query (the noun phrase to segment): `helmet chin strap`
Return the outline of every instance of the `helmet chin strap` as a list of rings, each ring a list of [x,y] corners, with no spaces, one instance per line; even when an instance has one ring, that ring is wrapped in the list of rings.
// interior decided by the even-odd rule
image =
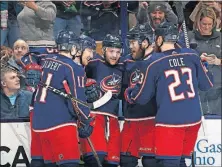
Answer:
[[[142,56],[137,59],[141,59],[141,58],[145,57],[145,50],[149,47],[149,43],[148,45],[145,49],[143,48],[142,47],[142,42],[139,42],[140,49],[142,50]]]
[[[74,54],[74,59],[77,58],[79,58],[80,64],[82,64],[82,58],[84,50],[82,51],[79,49],[77,49],[77,51],[75,55]],[[77,55],[78,52],[82,52],[81,53],[78,57]]]
[[[70,51],[70,56],[71,54],[73,61],[76,57],[77,52],[74,54],[73,55],[71,49]]]

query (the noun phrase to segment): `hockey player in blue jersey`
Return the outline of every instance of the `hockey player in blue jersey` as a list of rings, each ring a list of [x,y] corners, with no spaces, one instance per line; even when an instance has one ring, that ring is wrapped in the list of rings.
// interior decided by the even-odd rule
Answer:
[[[123,113],[125,120],[121,134],[121,167],[133,167],[137,166],[138,162],[138,158],[142,157],[142,163],[144,167],[150,167],[154,166],[156,162],[154,154],[154,133],[155,125],[154,121],[157,109],[156,110],[156,105],[155,98],[144,105],[134,104],[130,104],[123,100]],[[124,64],[125,66],[123,84],[123,90],[128,87],[132,87],[134,86],[143,79],[143,75],[137,66],[137,62],[144,61],[149,55],[153,50],[154,34],[152,28],[148,23],[143,25],[138,25],[134,27],[128,32],[127,37],[131,54],[127,55],[124,59]]]
[[[144,104],[151,100],[155,96],[156,98],[158,111],[155,119],[156,123],[155,134],[155,152],[158,165],[162,167],[186,167],[185,158],[190,158],[192,152],[196,141],[201,122],[201,112],[200,103],[198,95],[198,89],[205,91],[209,90],[213,85],[213,78],[211,73],[203,65],[196,51],[187,48],[177,49],[174,48],[174,44],[177,40],[178,36],[178,27],[169,23],[163,23],[158,26],[155,32],[156,38],[156,46],[160,48],[161,53],[153,53],[149,59],[141,63],[141,68],[145,70],[143,83],[137,85],[133,88],[128,88],[125,92],[126,98],[129,103],[133,103]]]
[[[82,64],[82,65],[84,68],[93,57],[96,48],[96,44],[95,40],[85,35],[81,35],[80,38],[79,43],[80,51],[78,48],[78,52],[79,50],[81,54],[80,54],[74,57],[76,58],[73,60],[79,63]]]
[[[77,134],[81,138],[85,138],[90,136],[93,130],[92,124],[93,120],[90,116],[90,109],[77,103],[74,103],[50,91],[45,87],[39,86],[36,93],[34,103],[34,108],[32,120],[32,128],[36,137],[32,138],[31,151],[32,156],[31,167],[53,167],[57,165],[63,167],[77,167],[79,163],[80,154]],[[85,91],[84,87],[85,81],[85,73],[82,64],[78,64],[73,61],[74,57],[79,57],[82,53],[81,45],[79,43],[80,39],[71,31],[62,31],[58,34],[57,41],[58,49],[59,53],[57,54],[38,55],[30,53],[22,58],[23,65],[26,70],[42,70],[42,74],[41,83],[54,87],[65,92],[65,88],[64,84],[68,83],[71,95],[83,101],[86,101]],[[77,126],[77,120],[81,124]]]
[[[118,120],[119,99],[119,95],[121,91],[122,77],[122,63],[118,63],[122,52],[122,42],[120,37],[107,34],[103,41],[103,56],[95,55],[93,59],[89,61],[88,65],[85,68],[86,73],[87,77],[93,79],[97,84],[99,88],[101,96],[108,91],[112,91],[113,95],[111,100],[109,102],[95,110],[90,112],[95,115],[95,124],[93,133],[90,137],[94,145],[96,151],[99,157],[103,167],[116,167],[119,165],[120,157],[120,130]],[[80,139],[85,165],[87,167],[96,167],[98,166],[90,148],[86,140]],[[89,91],[86,91],[87,99],[90,102],[97,100]]]

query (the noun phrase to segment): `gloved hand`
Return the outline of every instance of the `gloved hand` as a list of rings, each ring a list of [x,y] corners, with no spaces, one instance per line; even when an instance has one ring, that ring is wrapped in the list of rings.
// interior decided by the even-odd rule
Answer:
[[[78,133],[80,138],[86,138],[90,136],[92,134],[95,122],[95,118],[94,117],[90,117],[87,119],[81,120],[78,126]]]
[[[96,83],[97,82],[93,79],[88,78],[85,85],[85,93],[87,98],[87,102],[90,103],[92,103],[100,98],[101,91],[100,90]]]
[[[41,77],[42,70],[41,66],[40,66],[37,64],[29,64],[25,67],[26,75],[26,84],[29,86],[35,87],[39,84]]]
[[[127,102],[131,104],[134,104],[134,102],[131,98],[131,94],[134,88],[135,87],[128,87],[124,92],[124,97]]]

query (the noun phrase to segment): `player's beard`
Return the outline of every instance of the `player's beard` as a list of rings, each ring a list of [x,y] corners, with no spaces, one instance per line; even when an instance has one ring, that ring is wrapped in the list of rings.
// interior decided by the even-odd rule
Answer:
[[[139,53],[137,53],[136,57],[133,59],[138,60],[144,57],[145,55],[145,49],[143,49],[141,48]]]

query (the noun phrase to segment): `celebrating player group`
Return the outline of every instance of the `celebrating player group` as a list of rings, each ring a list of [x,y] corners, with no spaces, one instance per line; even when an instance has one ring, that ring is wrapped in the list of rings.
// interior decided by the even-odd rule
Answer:
[[[178,26],[168,22],[163,22],[154,28],[148,24],[139,24],[129,30],[126,41],[115,35],[107,34],[102,43],[102,56],[95,53],[96,43],[93,39],[85,35],[77,36],[71,31],[61,31],[56,38],[57,47],[49,53],[47,49],[42,53],[27,53],[21,60],[26,76],[26,83],[36,89],[30,107],[31,129],[31,167],[79,167],[80,158],[84,163],[84,167],[136,167],[141,157],[143,167],[186,167],[185,158],[191,158],[201,121],[201,113],[198,90],[207,91],[213,86],[213,78],[211,73],[202,62],[197,52],[191,49],[178,47],[179,33]],[[119,123],[119,104],[121,100],[124,123],[121,131]],[[123,55],[123,46],[124,41],[126,43],[131,53]],[[95,101],[97,107],[90,108]],[[107,96],[107,92],[111,93],[111,97]],[[66,99],[64,95],[68,95]]]

